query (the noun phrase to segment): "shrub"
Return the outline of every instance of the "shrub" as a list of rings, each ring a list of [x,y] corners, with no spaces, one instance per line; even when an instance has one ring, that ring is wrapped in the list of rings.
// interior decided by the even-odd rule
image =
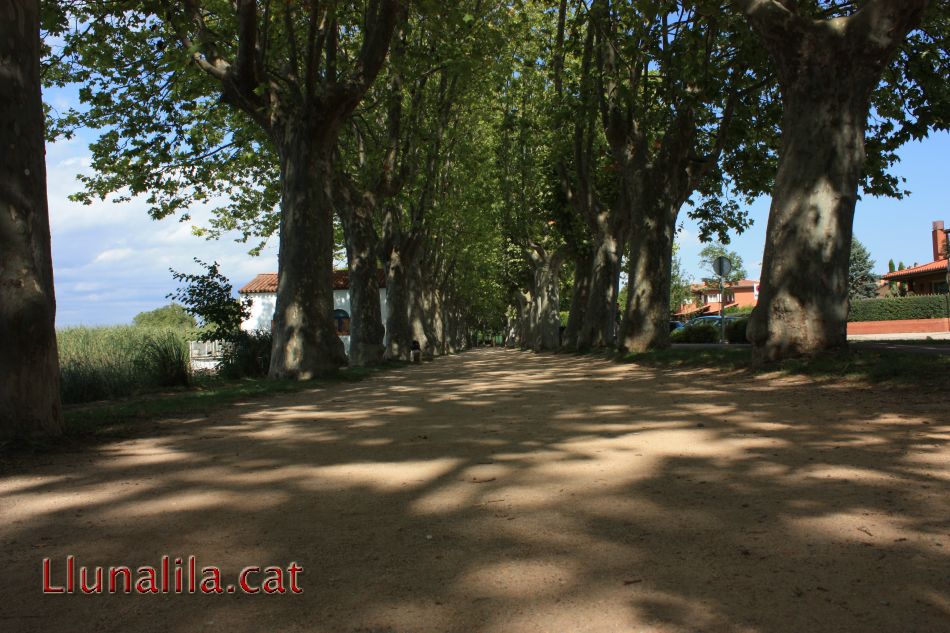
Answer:
[[[926,296],[892,297],[852,301],[849,316],[849,322],[905,320],[943,318],[948,316],[948,299],[946,295],[931,295]]]
[[[239,337],[242,323],[250,317],[251,300],[245,298],[240,300],[233,298],[233,287],[225,276],[221,274],[218,263],[208,264],[196,258],[195,262],[207,270],[202,275],[181,273],[170,269],[175,280],[186,284],[168,297],[183,304],[186,312],[201,320],[202,330],[199,337],[202,341],[229,341]]]
[[[671,341],[675,343],[718,343],[720,339],[720,333],[719,328],[709,324],[696,324],[679,329],[671,334]]]
[[[171,331],[156,331],[154,335],[143,342],[138,359],[138,363],[143,373],[154,386],[162,387],[189,386],[191,382],[191,367],[189,350],[187,345],[182,338]]]
[[[224,355],[218,367],[219,374],[223,377],[228,378],[261,377],[268,373],[270,363],[272,338],[271,333],[264,331],[257,331],[251,333],[241,332],[233,337],[225,348]]]
[[[744,318],[730,321],[727,321],[726,328],[726,339],[729,343],[736,344],[743,344],[748,342],[747,337],[747,330],[749,319]]]

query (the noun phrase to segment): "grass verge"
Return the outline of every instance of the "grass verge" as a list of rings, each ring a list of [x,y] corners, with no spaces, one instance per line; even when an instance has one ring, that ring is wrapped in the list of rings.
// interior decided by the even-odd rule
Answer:
[[[626,355],[622,361],[653,367],[680,368],[716,368],[734,371],[743,370],[752,373],[778,372],[791,375],[806,375],[818,378],[846,378],[867,380],[872,382],[921,383],[947,382],[950,378],[950,355],[930,355],[888,350],[853,349],[846,353],[820,355],[812,358],[791,360],[775,364],[753,367],[751,361],[751,351],[749,347],[739,348],[678,349],[674,347],[666,350]]]
[[[146,394],[126,399],[65,407],[64,415],[68,436],[75,437],[104,434],[126,434],[134,429],[136,423],[161,418],[173,418],[207,414],[220,407],[250,399],[258,399],[323,387],[342,382],[356,382],[392,368],[403,366],[407,363],[391,362],[375,368],[343,368],[336,377],[307,381],[274,381],[263,379],[224,380],[212,378],[199,379],[193,388],[159,393]]]

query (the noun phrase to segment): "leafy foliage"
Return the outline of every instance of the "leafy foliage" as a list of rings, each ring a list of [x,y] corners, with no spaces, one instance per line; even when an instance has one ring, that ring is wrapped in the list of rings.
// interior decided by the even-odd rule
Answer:
[[[220,273],[218,263],[207,264],[195,257],[195,262],[206,269],[204,274],[187,274],[171,270],[174,279],[185,284],[168,297],[181,303],[188,313],[199,319],[202,329],[199,338],[204,341],[212,341],[216,340],[231,341],[240,335],[242,323],[250,317],[250,299],[239,300],[234,298],[232,286],[226,277]]]
[[[743,259],[736,252],[728,250],[723,244],[718,243],[708,245],[701,250],[700,255],[700,262],[703,269],[708,272],[710,276],[706,281],[718,283],[718,277],[713,268],[714,262],[721,256],[727,257],[732,263],[732,270],[729,275],[725,277],[725,282],[736,282],[746,279],[748,274],[744,267]]]
[[[266,376],[270,365],[272,338],[270,332],[259,331],[255,332],[241,332],[231,338],[230,342],[225,348],[223,357],[218,367],[218,372],[222,377],[234,379],[241,378],[254,378]]]
[[[726,322],[726,340],[732,344],[743,344],[748,343],[747,335],[748,319],[737,319]]]
[[[151,311],[140,313],[133,318],[133,324],[140,327],[159,327],[168,328],[191,329],[196,327],[197,323],[196,318],[187,312],[183,306],[174,303]]]
[[[876,299],[857,300],[852,302],[849,315],[849,321],[854,322],[927,319],[945,318],[950,317],[950,307],[947,295],[931,295],[925,296],[891,297]]]
[[[690,325],[679,329],[673,332],[670,336],[671,341],[675,343],[685,343],[704,344],[719,343],[721,333],[719,328],[710,324],[700,323],[701,324]]]
[[[862,243],[855,238],[852,242],[849,263],[849,277],[848,282],[849,298],[853,301],[857,299],[876,297],[879,277],[873,273],[875,262],[871,258],[870,253]]]

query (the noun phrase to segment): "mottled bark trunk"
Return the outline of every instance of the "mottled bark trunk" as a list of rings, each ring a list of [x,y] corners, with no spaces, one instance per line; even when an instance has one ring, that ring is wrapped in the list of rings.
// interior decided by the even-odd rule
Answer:
[[[335,373],[347,360],[333,317],[332,267],[334,246],[331,150],[314,146],[310,130],[298,129],[289,132],[279,148],[281,165],[282,190],[278,287],[275,312],[272,357],[269,375],[274,379],[306,380]]]
[[[762,294],[750,321],[749,336],[756,361],[772,361],[847,347],[848,269],[854,211],[865,161],[865,133],[871,94],[907,33],[919,22],[927,0],[871,0],[846,19],[814,21],[777,10],[758,10],[755,5],[740,3],[776,63],[782,89],[784,110],[780,157],[767,231],[762,273]]]
[[[409,319],[410,301],[409,289],[406,266],[404,260],[402,249],[394,248],[390,253],[385,266],[387,287],[386,288],[388,313],[385,336],[385,355],[386,359],[409,361],[410,357],[412,338],[412,330]]]
[[[409,317],[412,339],[418,342],[422,351],[423,358],[430,360],[434,357],[436,352],[435,345],[436,341],[431,328],[430,313],[424,276],[421,266],[417,265],[409,268],[408,272],[409,290]]]
[[[671,269],[675,224],[678,208],[674,210],[659,202],[635,214],[636,220],[629,239],[628,270],[628,297],[621,329],[619,347],[621,351],[642,352],[651,349],[662,349],[670,346],[669,330],[671,279]]]
[[[365,204],[352,209],[347,209],[343,211],[349,273],[350,299],[350,339],[349,362],[351,366],[363,367],[379,365],[382,361],[385,349],[384,344],[385,329],[382,322],[377,261],[377,247],[372,205]]]
[[[562,339],[562,349],[566,351],[576,351],[579,333],[585,319],[585,314],[589,298],[590,282],[590,274],[593,260],[591,255],[585,254],[575,257],[574,279],[572,289],[571,304],[569,310],[568,321]]]
[[[564,255],[560,252],[538,254],[535,258],[534,282],[531,313],[532,331],[530,346],[534,351],[557,351],[560,347],[560,270]]]
[[[64,431],[59,391],[59,371],[55,327],[55,305],[47,199],[44,138],[45,130],[40,82],[40,49],[39,2],[26,1],[0,3],[0,440],[60,435]]]
[[[617,301],[623,242],[620,230],[615,227],[602,226],[597,233],[593,258],[590,272],[589,293],[583,324],[577,336],[577,351],[582,352],[610,347],[616,345],[617,319]]]

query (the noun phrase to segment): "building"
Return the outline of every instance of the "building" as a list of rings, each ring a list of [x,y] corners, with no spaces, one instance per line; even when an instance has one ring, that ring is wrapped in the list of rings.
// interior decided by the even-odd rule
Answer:
[[[948,257],[948,232],[943,221],[934,221],[932,227],[932,244],[934,261],[884,275],[882,279],[887,282],[906,284],[908,293],[919,295],[944,294],[948,292],[948,276],[950,272]]]
[[[675,316],[686,318],[717,314],[723,309],[740,308],[751,308],[756,306],[759,295],[760,285],[758,280],[743,280],[735,282],[727,282],[721,295],[718,285],[698,284],[691,284],[692,301],[684,304]]]
[[[271,330],[276,306],[278,277],[276,273],[261,274],[238,291],[241,298],[251,300],[251,316],[241,325],[244,331]],[[350,311],[349,271],[334,271],[332,279],[334,293],[334,318],[337,324],[337,333],[343,341],[345,349],[349,353]],[[385,275],[379,270],[379,292],[382,320],[385,325],[388,317],[388,308],[385,289]]]

